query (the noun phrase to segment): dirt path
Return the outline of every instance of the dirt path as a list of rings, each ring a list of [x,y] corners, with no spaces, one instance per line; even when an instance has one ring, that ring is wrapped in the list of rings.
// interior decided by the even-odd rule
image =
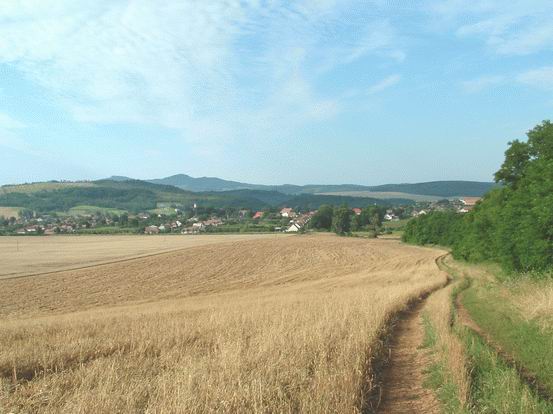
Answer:
[[[390,351],[391,360],[384,372],[382,377],[383,389],[382,400],[378,412],[383,414],[394,413],[402,414],[411,413],[420,413],[431,414],[440,412],[439,403],[432,390],[423,387],[425,376],[424,371],[429,367],[429,359],[424,350],[420,349],[424,338],[424,328],[422,322],[421,314],[425,301],[423,300],[408,311],[404,313],[394,328]]]

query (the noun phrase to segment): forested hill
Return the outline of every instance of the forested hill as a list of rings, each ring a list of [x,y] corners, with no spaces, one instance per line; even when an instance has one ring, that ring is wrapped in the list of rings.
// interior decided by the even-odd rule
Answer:
[[[253,190],[275,191],[286,194],[310,194],[333,193],[372,192],[380,192],[401,193],[439,197],[471,196],[480,197],[499,185],[491,182],[457,181],[442,181],[408,184],[391,184],[375,186],[369,186],[353,184],[327,185],[323,184],[295,185],[291,184],[277,185],[272,186],[268,185],[252,184],[235,181],[230,181],[215,177],[203,177],[195,178],[185,174],[180,174],[164,178],[147,180],[150,183],[170,185],[189,191],[200,192],[221,191],[242,190],[246,189]],[[131,180],[131,178],[117,176],[109,178],[118,181]]]
[[[464,216],[453,213],[434,213],[412,220],[407,226],[404,235],[404,241],[420,244],[439,244],[451,247],[455,257],[471,261],[492,261],[500,263],[506,270],[537,272],[553,270],[553,124],[547,120],[528,132],[528,141],[522,142],[517,140],[512,142],[505,154],[505,161],[494,177],[504,186],[491,192],[469,213]]]
[[[0,187],[0,206],[27,209],[42,213],[51,212],[64,212],[79,206],[94,206],[102,208],[123,210],[131,212],[139,212],[153,210],[162,205],[188,207],[194,204],[205,207],[224,208],[245,208],[255,210],[284,206],[300,209],[315,209],[324,204],[340,205],[344,204],[354,207],[365,207],[369,205],[403,205],[412,204],[412,200],[402,199],[394,199],[386,200],[362,197],[327,196],[308,194],[301,195],[287,194],[274,191],[250,190],[241,190],[222,192],[206,192],[196,193],[183,190],[174,186],[157,184],[136,180],[121,179],[117,180],[104,180],[84,182],[49,182]]]

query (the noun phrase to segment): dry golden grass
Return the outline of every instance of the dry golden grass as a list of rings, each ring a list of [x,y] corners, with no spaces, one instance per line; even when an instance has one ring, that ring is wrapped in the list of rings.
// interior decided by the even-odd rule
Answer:
[[[0,379],[0,412],[97,413],[111,412],[190,413],[219,412],[361,412],[372,383],[370,361],[378,347],[378,336],[391,315],[404,307],[408,300],[443,284],[446,276],[433,263],[440,251],[407,246],[397,242],[323,236],[300,236],[204,246],[118,264],[34,277],[0,281]]]
[[[534,320],[540,325],[542,329],[553,329],[553,280],[541,280],[537,281],[529,278],[524,278],[509,285],[508,293],[511,300],[526,320]]]
[[[489,264],[472,264],[452,261],[451,264],[460,272],[466,276],[470,276],[476,283],[487,283],[493,285],[495,292],[503,297],[506,303],[514,305],[514,311],[522,318],[528,321],[534,321],[543,329],[553,329],[553,280],[545,278],[534,278],[530,275],[521,274],[512,279],[505,279],[504,283],[498,283],[497,275],[501,275],[502,271],[497,265]]]
[[[2,216],[7,218],[14,217],[18,218],[19,216],[19,211],[22,209],[15,207],[0,207],[0,216]]]
[[[220,235],[182,236],[178,235],[164,236],[145,236],[131,235],[127,236],[109,235],[70,236],[65,235],[61,236],[35,237],[31,236],[21,237],[0,237],[0,278],[67,269],[167,251],[217,243],[224,243],[270,237],[272,235]],[[278,237],[287,237],[282,234]]]

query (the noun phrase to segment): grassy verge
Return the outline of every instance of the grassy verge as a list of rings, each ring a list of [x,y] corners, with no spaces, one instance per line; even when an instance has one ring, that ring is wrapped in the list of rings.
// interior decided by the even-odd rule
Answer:
[[[467,329],[462,329],[460,335],[465,341],[467,352],[470,358],[472,370],[471,383],[471,398],[472,412],[481,413],[512,413],[539,414],[553,413],[553,405],[540,399],[526,384],[522,382],[516,370],[506,365],[490,347],[478,336]]]
[[[500,347],[535,376],[538,381],[547,389],[549,395],[553,395],[553,331],[541,328],[537,323],[531,320],[525,320],[516,308],[502,293],[502,289],[498,284],[492,283],[482,284],[477,283],[464,293],[462,301],[476,323],[491,336]]]
[[[435,391],[443,406],[444,413],[553,413],[553,404],[543,399],[532,390],[520,376],[516,369],[508,364],[477,334],[462,325],[456,318],[454,304],[458,294],[462,293],[462,302],[477,324],[501,343],[517,344],[516,348],[520,348],[520,361],[529,361],[544,376],[549,370],[552,341],[537,324],[522,318],[512,302],[507,300],[503,291],[490,275],[490,271],[482,267],[469,267],[450,260],[440,262],[440,266],[454,278],[455,282],[449,288],[449,297],[446,305],[443,297],[430,298],[436,303],[430,302],[424,322],[426,335],[425,346],[434,353],[434,363],[428,368],[427,385]],[[464,366],[470,377],[465,379],[460,373]],[[461,364],[464,352],[465,365]],[[457,348],[460,342],[462,351]],[[475,276],[469,280],[468,275]]]
[[[425,332],[425,339],[422,347],[429,349],[434,354],[434,362],[431,364],[426,372],[426,380],[424,385],[429,388],[434,390],[442,406],[443,412],[455,414],[462,414],[469,413],[466,407],[466,402],[462,396],[454,374],[448,365],[448,360],[444,358],[444,354],[439,351],[444,351],[443,345],[440,345],[440,338],[428,315],[426,313],[423,317],[423,321]]]

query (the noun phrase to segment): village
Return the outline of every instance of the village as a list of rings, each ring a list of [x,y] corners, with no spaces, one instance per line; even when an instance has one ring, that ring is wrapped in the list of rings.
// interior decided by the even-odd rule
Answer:
[[[235,233],[249,233],[278,232],[295,233],[304,231],[317,210],[303,210],[285,206],[279,209],[254,210],[248,209],[216,209],[194,205],[188,208],[174,206],[161,212],[144,212],[136,214],[115,214],[99,210],[93,213],[73,215],[42,214],[29,211],[21,211],[17,217],[0,217],[0,234],[11,235],[95,234],[145,234],[149,235],[164,234]],[[397,222],[427,214],[433,211],[455,211],[461,214],[471,211],[481,198],[475,197],[467,197],[451,200],[443,200],[432,202],[419,202],[414,205],[383,209],[382,214],[382,222]],[[362,209],[354,206],[351,210],[352,217],[361,215]]]

